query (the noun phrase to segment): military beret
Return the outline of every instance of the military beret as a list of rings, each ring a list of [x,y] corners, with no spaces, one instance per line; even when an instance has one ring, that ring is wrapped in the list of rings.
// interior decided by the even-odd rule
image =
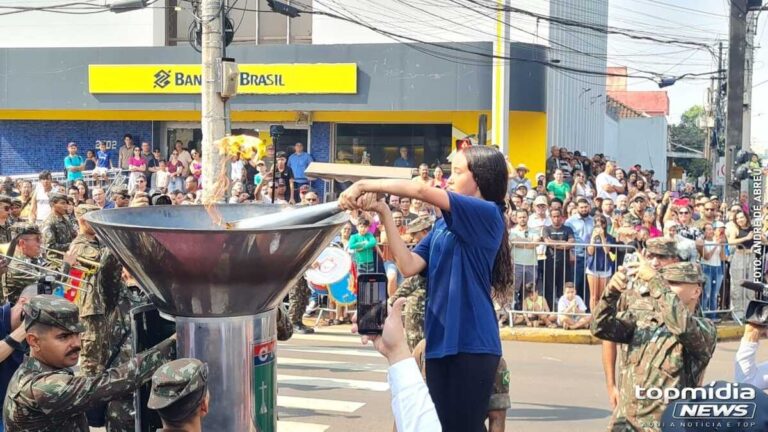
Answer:
[[[659,274],[666,280],[670,282],[689,283],[701,283],[705,281],[704,276],[699,264],[686,261],[672,264],[663,267],[659,270]]]
[[[679,255],[675,241],[671,239],[660,237],[649,239],[646,243],[646,248],[647,252],[655,255],[667,257],[675,257]]]
[[[207,364],[193,358],[182,358],[170,362],[162,366],[156,370],[152,377],[151,392],[147,404],[148,408],[156,410],[162,409],[167,407],[199,389],[205,388],[207,384],[208,372]]]
[[[433,222],[430,216],[421,216],[414,219],[408,224],[407,229],[407,233],[411,234],[420,232],[425,230],[429,230],[431,227]]]
[[[77,306],[73,303],[61,297],[49,295],[39,295],[34,297],[22,307],[25,313],[24,322],[25,330],[27,330],[35,323],[39,323],[60,328],[75,333],[80,333],[85,331],[85,327],[79,320],[79,311]]]
[[[49,195],[49,203],[53,203],[61,201],[67,201],[68,199],[67,195],[59,193],[52,193],[50,194]]]
[[[0,203],[5,203],[9,205],[9,206],[12,205],[12,199],[10,196],[4,195],[0,195]]]
[[[80,204],[75,208],[74,213],[77,218],[81,217],[87,213],[93,211],[97,211],[101,209],[98,206],[90,204]]]

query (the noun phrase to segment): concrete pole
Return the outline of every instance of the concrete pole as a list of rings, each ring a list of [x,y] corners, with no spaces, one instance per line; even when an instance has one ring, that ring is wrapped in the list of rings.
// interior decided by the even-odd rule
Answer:
[[[225,104],[218,93],[220,76],[217,70],[217,59],[221,58],[223,50],[222,22],[221,18],[222,0],[203,0],[201,5],[202,31],[202,169],[202,182],[203,196],[204,200],[213,194],[213,185],[220,174],[219,170],[221,157],[214,145],[214,141],[223,137],[226,129]]]
[[[730,0],[729,48],[728,59],[727,92],[726,154],[725,158],[726,172],[725,201],[730,205],[731,201],[737,198],[741,188],[732,186],[732,171],[735,167],[734,162],[736,152],[741,149],[743,138],[744,88],[744,75],[747,20],[746,14],[747,8],[747,0]]]
[[[499,10],[496,19],[496,36],[493,46],[494,57],[493,62],[492,107],[491,117],[492,139],[491,144],[498,145],[503,154],[509,156],[510,152],[509,145],[509,110],[510,102],[509,98],[510,68],[510,61],[505,59],[510,56],[510,31],[509,22],[510,18],[509,5],[509,0],[497,0]],[[478,143],[482,145],[487,143]]]

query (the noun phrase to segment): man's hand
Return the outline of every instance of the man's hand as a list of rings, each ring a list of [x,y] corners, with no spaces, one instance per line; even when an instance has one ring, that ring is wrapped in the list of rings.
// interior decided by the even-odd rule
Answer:
[[[628,278],[627,274],[621,266],[610,280],[607,285],[607,289],[620,293],[626,290],[627,286]]]
[[[363,335],[361,339],[363,344],[365,344],[372,340],[374,346],[380,353],[386,357],[390,365],[393,365],[400,361],[411,357],[411,353],[409,349],[406,341],[402,318],[402,310],[407,298],[401,297],[396,300],[393,306],[388,306],[388,313],[381,336],[367,335]],[[356,322],[358,317],[355,315],[352,320],[353,322],[352,332],[357,333],[358,328]]]
[[[63,262],[69,265],[70,267],[74,267],[77,263],[77,256],[75,252],[70,248],[67,252],[63,253],[63,259],[62,257]]]
[[[295,205],[295,201],[292,197],[288,202],[291,205]]]
[[[132,207],[140,207],[149,206],[149,199],[148,195],[144,192],[136,192],[133,199],[131,201],[129,206]]]
[[[618,389],[615,385],[608,389],[609,401],[610,404],[612,409],[615,409],[618,403],[620,398]]]
[[[767,330],[763,327],[759,326],[749,323],[748,322],[745,326],[743,337],[742,339],[745,341],[754,343],[759,342],[760,338]]]

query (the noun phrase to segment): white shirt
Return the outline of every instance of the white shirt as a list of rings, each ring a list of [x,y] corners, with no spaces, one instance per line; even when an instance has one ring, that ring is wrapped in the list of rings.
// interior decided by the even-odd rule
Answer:
[[[242,181],[243,175],[244,165],[244,161],[240,160],[231,163],[231,180],[238,182]]]
[[[557,308],[557,312],[561,313],[565,311],[570,305],[571,301],[569,301],[565,295],[562,295],[558,301]],[[587,311],[587,307],[583,300],[580,296],[576,295],[574,299],[577,305],[576,313],[583,313]],[[566,316],[558,315],[558,322],[562,324],[562,319]],[[577,315],[572,315],[570,319],[578,320],[580,317]]]
[[[610,198],[615,202],[617,198],[618,194],[617,192],[606,192],[602,187],[606,185],[617,186],[622,186],[618,179],[604,172],[597,176],[596,181],[596,188],[598,192],[598,197],[603,198]]]
[[[750,342],[742,340],[735,358],[735,381],[739,383],[745,383],[750,384],[760,389],[768,389],[768,362],[757,364],[755,359],[758,346],[758,342]]]
[[[535,212],[529,217],[528,225],[529,231],[534,231],[538,233],[538,235],[543,237],[543,231],[544,227],[551,226],[552,224],[551,220],[547,214],[543,220]],[[536,249],[537,259],[542,260],[546,258],[546,250],[547,246],[543,244],[541,246],[537,246]]]
[[[410,357],[389,367],[388,380],[392,395],[392,400],[391,404],[398,432],[441,432],[442,428],[431,397],[414,358]]]
[[[36,215],[37,221],[44,221],[49,216],[51,212],[51,208],[49,200],[48,193],[44,189],[41,183],[38,183],[36,186],[35,196],[37,207],[36,211]],[[53,189],[50,191],[53,192]]]
[[[702,265],[717,266],[721,266],[720,251],[721,246],[718,241],[710,240],[705,240],[704,244],[703,252],[707,253],[712,252],[712,255],[709,260],[704,258],[703,253],[700,262]]]

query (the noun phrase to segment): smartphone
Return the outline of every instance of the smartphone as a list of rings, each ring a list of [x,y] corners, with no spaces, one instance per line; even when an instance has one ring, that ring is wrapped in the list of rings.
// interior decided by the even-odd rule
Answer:
[[[376,335],[382,335],[383,328],[387,315],[387,278],[385,274],[381,273],[369,273],[367,274],[359,274],[358,279],[357,320],[359,334]]]

